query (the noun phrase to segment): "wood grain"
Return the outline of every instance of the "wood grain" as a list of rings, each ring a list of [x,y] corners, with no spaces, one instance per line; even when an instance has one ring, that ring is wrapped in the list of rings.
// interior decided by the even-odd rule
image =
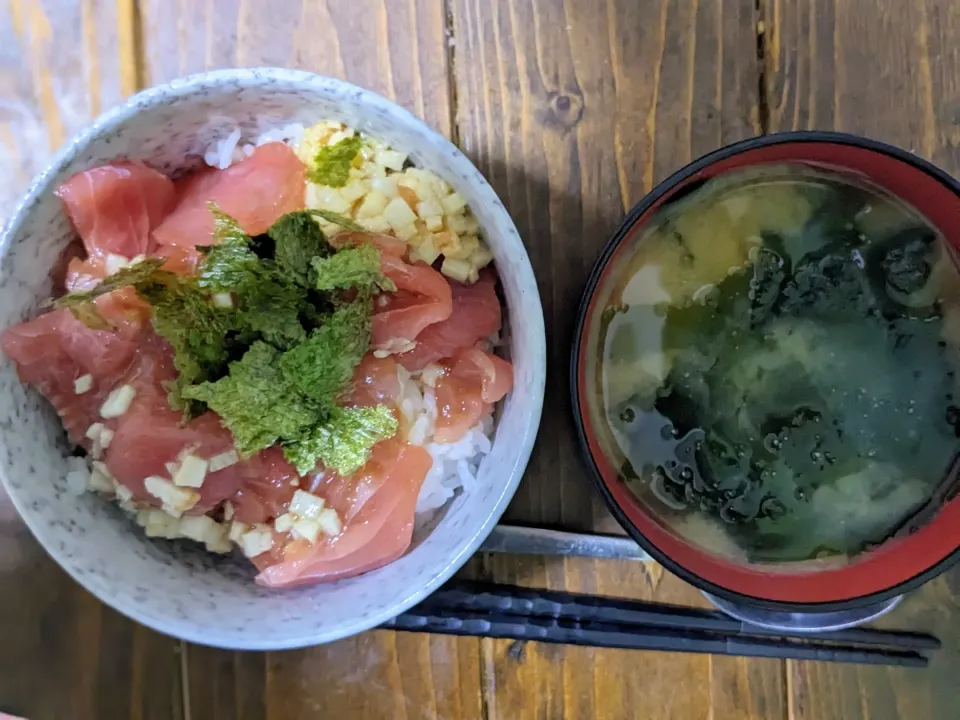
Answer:
[[[508,514],[514,519],[579,528],[613,529],[611,520],[593,497],[576,455],[565,379],[574,313],[586,273],[624,211],[667,174],[704,152],[759,131],[813,127],[856,131],[906,146],[957,173],[960,169],[960,8],[948,0],[760,0],[764,57],[758,66],[753,0],[280,0],[12,0],[0,10],[0,168],[11,181],[0,188],[0,217],[52,149],[94,115],[139,87],[203,69],[236,65],[281,65],[343,77],[394,98],[462,145],[504,199],[527,243],[544,302],[551,352],[544,422],[530,470]],[[283,718],[342,717],[531,719],[604,718],[810,720],[955,718],[960,704],[960,572],[940,579],[906,600],[886,623],[934,630],[946,643],[928,672],[576,648],[376,631],[320,648],[286,653],[232,653],[191,646],[181,655],[178,644],[120,617],[76,586],[37,547],[8,505],[0,502],[0,605],[4,642],[0,649],[0,711],[36,718]],[[700,595],[658,566],[586,560],[479,556],[464,574],[516,584],[703,605]]]
[[[547,325],[548,367],[546,402],[536,451],[508,516],[516,520],[587,529],[613,529],[611,520],[595,499],[577,455],[568,399],[567,371],[575,313],[589,268],[625,211],[660,180],[699,155],[756,132],[758,116],[753,2],[677,2],[673,0],[581,0],[574,2],[457,0],[453,4],[458,137],[464,150],[489,179],[516,221],[537,275]],[[781,662],[752,661],[689,655],[598,650],[485,640],[482,645],[485,701],[490,718],[766,718],[786,717]],[[611,562],[489,557],[474,562],[470,569],[478,576],[501,582],[702,605],[700,594],[659,567]]]
[[[124,81],[124,68],[133,66],[132,57],[123,54],[130,45],[131,28],[121,22],[127,0],[11,0],[0,7],[0,167],[5,181],[0,187],[0,216],[5,216],[31,179],[44,165],[51,152],[100,112],[116,104],[136,88]]]
[[[142,12],[146,83],[153,84],[205,69],[235,66],[275,66],[306,69],[357,83],[397,101],[449,137],[451,129],[444,8],[442,0],[360,0],[325,2],[309,0],[287,0],[266,3],[259,0],[142,0]]]
[[[771,131],[798,129],[832,129],[855,133],[894,143],[932,160],[954,175],[960,174],[960,53],[956,50],[960,29],[960,6],[950,0],[914,0],[910,2],[885,2],[881,0],[763,0],[761,7],[766,55],[765,78]],[[943,640],[944,648],[935,655],[931,668],[924,672],[788,662],[789,707],[791,719],[802,720],[925,718],[949,720],[957,717],[960,695],[960,572],[953,571],[905,599],[904,604],[885,619],[885,625],[931,630]]]
[[[180,672],[179,644],[113,612],[76,584],[45,554],[25,528],[5,496],[0,497],[0,613],[3,641],[0,645],[0,710],[35,720],[69,718],[97,720],[120,717],[157,720],[181,717],[182,699]]]
[[[38,720],[66,718],[91,719],[124,717],[165,719],[181,717],[182,699],[177,642],[148,630],[110,610],[73,582],[38,546],[0,490],[0,671],[0,710]],[[123,68],[134,65],[125,47],[130,28],[121,23],[122,8],[116,3],[105,0],[13,0],[0,7],[0,177],[0,221],[5,221],[16,198],[24,191],[31,177],[43,167],[51,152],[97,114],[115,104],[134,88],[124,78]]]

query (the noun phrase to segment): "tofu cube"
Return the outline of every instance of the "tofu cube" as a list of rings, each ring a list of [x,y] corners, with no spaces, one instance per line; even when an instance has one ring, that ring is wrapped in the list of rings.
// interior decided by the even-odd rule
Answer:
[[[227,292],[217,293],[212,295],[212,302],[215,307],[224,308],[228,309],[233,308],[234,304],[232,293]]]
[[[182,536],[197,542],[205,543],[211,540],[216,540],[220,533],[219,525],[211,518],[205,515],[194,515],[192,516],[185,516],[180,519],[180,531]]]
[[[471,255],[469,259],[470,263],[478,270],[483,268],[490,264],[494,259],[491,251],[482,243],[478,242],[478,246]]]
[[[125,384],[112,390],[108,395],[100,409],[100,413],[103,418],[114,418],[122,416],[129,408],[136,394],[135,388],[129,384]]]
[[[391,231],[391,227],[380,215],[374,218],[364,219],[360,220],[359,224],[365,228],[368,232],[388,233]]]
[[[371,190],[375,190],[382,193],[388,200],[397,196],[397,180],[395,176],[387,176],[385,177],[378,177],[370,179],[370,184]]]
[[[88,486],[90,490],[103,493],[113,493],[115,489],[114,481],[109,471],[103,463],[94,460],[88,481]]]
[[[440,253],[435,244],[433,236],[427,236],[421,243],[410,250],[410,257],[411,261],[421,261],[431,266],[435,260],[439,257]]]
[[[479,231],[479,224],[472,215],[456,214],[445,216],[444,220],[448,228],[461,235],[477,235]]]
[[[350,181],[343,187],[339,189],[341,197],[347,202],[352,205],[354,203],[366,194],[367,188],[363,180],[355,179]]]
[[[116,499],[122,503],[130,503],[133,499],[133,492],[125,485],[118,483],[115,486]]]
[[[394,227],[393,229],[396,236],[400,239],[409,242],[417,233],[417,229],[414,223],[406,226]]]
[[[449,230],[437,233],[433,237],[437,250],[447,258],[460,259],[466,259],[466,256],[461,257],[463,248],[461,239],[455,232]]]
[[[83,394],[92,389],[93,383],[93,378],[91,374],[86,374],[77,378],[74,382],[74,390],[75,394]]]
[[[234,450],[229,450],[216,455],[209,459],[207,468],[208,472],[216,472],[231,466],[239,462],[239,454]]]
[[[466,200],[458,193],[454,192],[440,199],[440,202],[446,215],[452,215],[457,213],[466,207]]]
[[[324,209],[340,214],[345,214],[350,210],[352,203],[347,201],[339,191],[335,188],[319,185],[312,183],[308,183],[306,195],[306,203],[308,207]]]
[[[245,556],[252,558],[270,550],[273,545],[273,534],[269,527],[264,525],[257,525],[240,536],[239,543],[241,549]]]
[[[177,471],[173,477],[173,482],[176,486],[198,488],[202,486],[207,472],[208,466],[207,460],[191,455],[187,455],[181,462]]]
[[[439,202],[435,200],[422,200],[417,206],[417,215],[422,219],[426,221],[427,219],[432,217],[436,218],[438,217],[442,219],[443,214],[443,210]]]
[[[342,530],[342,523],[336,511],[331,508],[326,508],[316,517],[316,522],[324,533],[332,537],[339,535]]]
[[[392,150],[385,149],[377,151],[375,157],[376,162],[391,170],[397,171],[401,171],[407,158],[407,154]]]
[[[294,532],[299,536],[305,539],[312,544],[316,543],[319,537],[321,530],[321,526],[318,521],[310,518],[298,518],[294,523],[293,528]]]
[[[288,533],[293,528],[293,524],[295,520],[295,516],[290,513],[286,513],[275,518],[274,526],[276,531],[280,533]]]
[[[469,261],[450,258],[445,258],[441,268],[441,274],[465,284],[470,284],[478,281],[478,272]]]
[[[382,214],[384,218],[394,230],[404,227],[413,225],[417,217],[407,202],[400,197],[397,197],[390,201],[384,209]]]
[[[374,189],[367,193],[356,212],[357,219],[372,218],[381,215],[388,204],[389,200],[386,194],[379,190]]]
[[[177,518],[185,511],[196,505],[200,497],[198,493],[192,489],[179,487],[170,481],[158,476],[148,476],[144,482],[146,491],[161,501],[165,511]]]
[[[289,512],[301,518],[315,518],[325,507],[325,500],[303,490],[298,489],[294,493],[289,508]]]

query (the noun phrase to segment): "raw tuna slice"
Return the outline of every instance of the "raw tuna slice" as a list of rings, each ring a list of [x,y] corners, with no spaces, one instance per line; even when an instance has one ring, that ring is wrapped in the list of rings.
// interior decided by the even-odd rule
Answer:
[[[35,386],[54,406],[60,415],[72,442],[87,445],[84,436],[88,427],[97,420],[100,405],[118,378],[133,360],[140,341],[141,327],[139,323],[117,322],[117,332],[94,330],[79,321],[65,308],[43,314],[33,320],[12,326],[0,335],[0,348],[16,365],[21,381]],[[91,388],[81,393],[76,393],[75,380],[91,375]]]
[[[242,463],[238,469],[240,476],[240,487],[230,499],[234,506],[236,520],[249,524],[263,523],[276,518],[285,512],[297,487],[292,483],[300,481],[295,469],[285,460],[280,446],[275,445],[259,453]]]
[[[450,285],[442,275],[431,267],[421,264],[410,265],[394,255],[381,252],[381,270],[397,287],[396,292],[382,294],[377,297],[372,323],[372,346],[378,349],[395,350],[417,339],[421,332],[429,326],[449,318],[452,311],[452,297]]]
[[[312,545],[303,540],[292,540],[280,552],[264,553],[253,560],[261,571],[256,580],[258,584],[270,587],[289,587],[354,576],[383,566],[401,556],[409,546],[413,529],[415,504],[423,481],[432,464],[430,454],[421,447],[408,445],[396,440],[388,440],[376,445],[372,460],[360,471],[347,480],[332,475],[313,490],[328,500],[345,521],[345,528],[339,536]]]
[[[120,417],[104,421],[115,432],[105,456],[105,462],[113,477],[132,491],[137,499],[160,506],[160,500],[145,490],[144,481],[149,475],[170,479],[172,474],[167,464],[177,462],[181,453],[190,453],[206,459],[233,449],[232,435],[220,425],[219,418],[211,412],[185,423],[181,413],[173,411],[168,404],[166,384],[176,377],[170,349],[162,340],[153,335],[137,350],[137,362],[121,377],[117,377],[116,388],[128,384],[136,392],[129,407]],[[208,510],[224,499],[234,494],[240,484],[235,465],[218,472],[208,473],[198,491],[202,497],[195,510]]]
[[[435,440],[439,443],[455,442],[464,436],[466,432],[492,411],[492,405],[503,397],[513,386],[513,370],[510,362],[476,348],[468,348],[457,352],[454,357],[443,362],[444,371],[438,379],[436,385],[437,414]]]
[[[172,207],[174,200],[174,184],[169,178],[137,161],[120,161],[78,173],[71,177],[56,190],[90,257],[102,257],[111,253],[129,258],[152,251],[151,231],[158,226]]]
[[[331,237],[330,242],[335,248],[354,247],[363,244],[373,244],[383,253],[404,259],[408,248],[407,243],[395,237],[378,233],[352,231],[338,234]]]
[[[372,353],[368,353],[362,359],[355,371],[353,379],[353,391],[345,398],[344,405],[359,407],[374,407],[381,404],[396,406],[399,401],[401,390],[396,361],[392,356],[384,358],[376,358]]]
[[[120,320],[139,325],[148,323],[152,312],[150,305],[139,297],[132,287],[119,289],[95,299],[98,313],[104,318],[114,323]],[[102,258],[91,258],[84,260],[77,258],[72,259],[67,266],[64,281],[65,289],[70,292],[91,290],[109,273],[106,261]]]
[[[245,232],[251,235],[262,234],[282,215],[295,210],[303,209],[305,201],[305,167],[291,148],[282,143],[268,143],[256,148],[250,157],[223,170],[204,169],[177,181],[177,203],[172,212],[154,232],[153,236],[160,245],[177,245],[191,247],[210,244],[213,227],[213,217],[207,204],[212,201],[223,211],[237,220]]]
[[[491,269],[480,273],[480,278],[474,285],[466,285],[455,282],[451,283],[452,295],[452,311],[448,319],[428,326],[416,337],[416,346],[411,350],[398,355],[399,362],[409,370],[420,370],[429,363],[451,356],[458,349],[471,347],[501,329],[501,306],[495,291],[495,275]]]

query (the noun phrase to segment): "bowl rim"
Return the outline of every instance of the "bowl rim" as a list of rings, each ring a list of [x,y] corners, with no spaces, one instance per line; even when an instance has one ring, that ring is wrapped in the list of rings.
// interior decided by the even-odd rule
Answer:
[[[910,152],[884,142],[853,134],[833,131],[803,130],[781,132],[749,138],[727,145],[704,155],[676,171],[659,183],[631,209],[603,248],[590,272],[578,309],[569,367],[572,412],[581,456],[588,469],[588,477],[608,509],[628,535],[658,562],[685,581],[705,592],[731,602],[772,610],[799,612],[833,612],[866,607],[903,594],[924,584],[960,562],[960,547],[955,548],[939,561],[911,577],[888,588],[846,599],[817,602],[784,601],[754,596],[718,585],[679,564],[642,533],[629,517],[611,492],[590,447],[584,408],[581,401],[580,365],[586,351],[584,335],[593,298],[608,264],[643,215],[669,197],[673,191],[707,168],[747,151],[776,145],[814,143],[852,146],[888,156],[927,174],[947,187],[960,201],[960,182],[938,166]]]
[[[143,110],[153,108],[173,98],[186,97],[230,83],[238,83],[238,89],[268,86],[275,82],[296,86],[309,86],[321,92],[335,89],[353,96],[357,104],[387,109],[419,132],[455,162],[468,166],[477,189],[492,199],[488,212],[495,213],[506,227],[513,230],[518,242],[509,250],[521,276],[521,286],[534,288],[533,293],[524,293],[526,301],[533,304],[530,315],[523,318],[530,341],[532,392],[524,393],[522,432],[510,436],[516,448],[513,462],[508,464],[509,474],[488,515],[469,534],[469,541],[442,559],[428,582],[381,604],[381,608],[358,619],[280,642],[268,638],[235,642],[228,631],[217,633],[190,631],[162,617],[146,612],[124,596],[112,593],[95,577],[77,572],[45,537],[45,525],[36,520],[8,481],[7,474],[0,469],[0,481],[18,515],[44,550],[72,579],[106,605],[157,632],[197,644],[231,650],[285,650],[325,644],[375,628],[418,603],[446,582],[478,549],[500,519],[512,499],[529,463],[542,415],[546,370],[546,342],[544,318],[533,267],[513,220],[487,180],[459,148],[416,115],[386,97],[346,81],[303,70],[274,67],[222,68],[187,75],[141,90],[100,115],[64,143],[33,178],[0,230],[0,259],[8,255],[15,235],[35,206],[48,193],[51,182],[76,155],[105,132],[124,124]]]

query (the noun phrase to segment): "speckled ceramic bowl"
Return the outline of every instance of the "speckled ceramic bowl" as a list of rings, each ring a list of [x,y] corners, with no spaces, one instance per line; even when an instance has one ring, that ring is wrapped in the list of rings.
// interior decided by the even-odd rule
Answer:
[[[138,158],[170,174],[198,162],[211,133],[211,119],[237,124],[251,135],[275,125],[335,118],[383,139],[448,180],[468,200],[494,253],[507,304],[511,355],[515,370],[515,389],[505,400],[492,449],[480,469],[477,488],[456,497],[433,523],[417,532],[409,552],[394,563],[363,576],[305,589],[271,591],[254,586],[252,569],[243,558],[216,559],[184,542],[151,541],[113,506],[92,494],[78,499],[68,491],[65,480],[68,448],[58,416],[38,393],[21,385],[9,360],[0,359],[0,403],[3,431],[0,471],[6,489],[27,525],[46,550],[83,586],[117,610],[161,632],[198,643],[236,649],[281,649],[325,643],[371,628],[410,607],[448,579],[477,548],[499,518],[514,493],[530,455],[541,412],[545,371],[544,323],[536,283],[524,246],[507,212],[484,178],[457,148],[406,111],[380,96],[343,82],[299,71],[257,69],[219,71],[190,77],[142,92],[102,117],[64,147],[46,171],[39,176],[5,228],[0,246],[0,328],[32,316],[49,293],[48,272],[73,233],[53,188],[71,173],[122,156]]]

